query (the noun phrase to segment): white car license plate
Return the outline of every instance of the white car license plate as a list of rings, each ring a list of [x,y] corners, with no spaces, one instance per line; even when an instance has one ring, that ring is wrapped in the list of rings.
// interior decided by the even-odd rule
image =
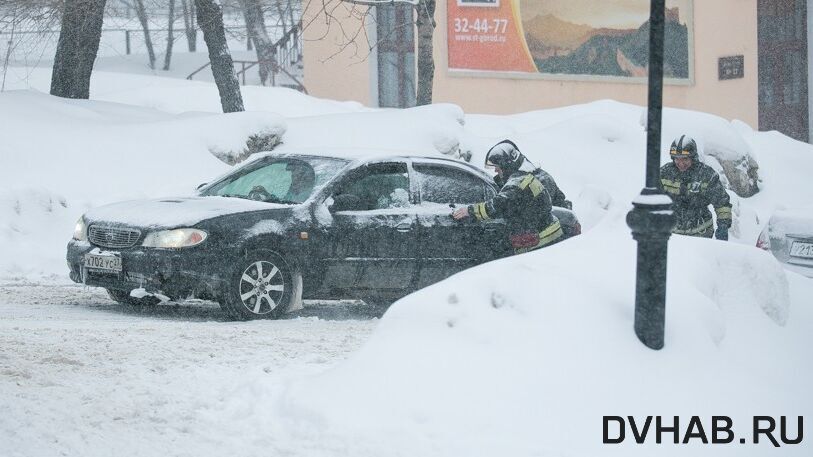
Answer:
[[[86,254],[84,258],[84,266],[90,269],[110,271],[121,272],[122,270],[121,256],[112,255],[108,255]]]
[[[796,241],[791,245],[790,255],[796,257],[813,258],[813,243],[800,242]]]

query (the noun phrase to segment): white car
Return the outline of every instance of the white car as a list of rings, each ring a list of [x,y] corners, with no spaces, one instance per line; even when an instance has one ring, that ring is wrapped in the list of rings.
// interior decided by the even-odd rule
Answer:
[[[756,246],[769,251],[790,270],[797,272],[807,277],[813,278],[813,207],[777,210],[772,216],[757,240]]]

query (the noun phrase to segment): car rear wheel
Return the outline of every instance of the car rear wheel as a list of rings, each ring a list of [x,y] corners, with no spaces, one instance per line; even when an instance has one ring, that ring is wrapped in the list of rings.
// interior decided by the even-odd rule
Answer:
[[[148,296],[141,298],[132,297],[129,290],[110,289],[106,289],[110,298],[120,304],[138,308],[142,307],[153,306],[161,302],[159,299],[153,296]]]
[[[232,318],[240,320],[263,319],[274,319],[279,317],[289,308],[294,292],[293,270],[287,262],[279,255],[271,251],[262,250],[251,253],[238,262],[230,279],[221,304],[223,308]]]

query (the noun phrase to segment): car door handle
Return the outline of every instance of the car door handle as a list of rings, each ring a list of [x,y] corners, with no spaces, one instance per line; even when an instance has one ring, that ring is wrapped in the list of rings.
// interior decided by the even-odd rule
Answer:
[[[396,226],[396,230],[399,232],[407,232],[411,231],[412,227],[412,223],[402,223]]]
[[[495,232],[499,230],[499,228],[498,226],[489,224],[485,226],[485,230],[489,232]]]

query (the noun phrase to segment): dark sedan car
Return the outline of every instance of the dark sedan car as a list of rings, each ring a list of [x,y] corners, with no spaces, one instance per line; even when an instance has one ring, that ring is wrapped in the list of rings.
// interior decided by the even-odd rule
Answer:
[[[266,154],[201,187],[195,197],[124,202],[93,209],[81,218],[66,253],[73,281],[106,288],[115,301],[136,305],[164,299],[202,298],[216,301],[234,319],[272,318],[301,306],[301,299],[360,299],[383,305],[464,269],[511,253],[502,219],[482,223],[456,223],[451,217],[453,206],[471,204],[491,198],[498,192],[491,178],[473,166],[451,159],[403,156],[352,159],[306,154]],[[569,237],[581,231],[573,212],[554,208]]]

